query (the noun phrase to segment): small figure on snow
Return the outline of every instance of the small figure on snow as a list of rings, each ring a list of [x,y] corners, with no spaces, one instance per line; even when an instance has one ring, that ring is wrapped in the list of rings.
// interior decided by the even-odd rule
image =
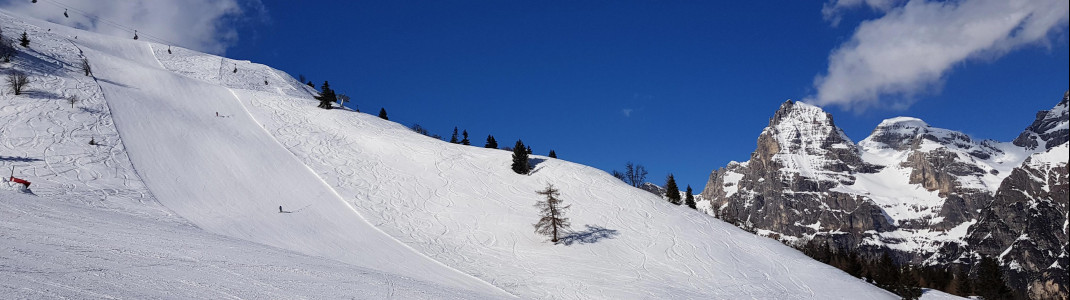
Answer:
[[[214,113],[216,114],[216,117],[220,117],[219,116],[218,112]]]
[[[93,139],[92,136],[90,142],[89,140],[89,145],[93,145],[96,146],[97,144],[94,137]]]
[[[282,206],[279,206],[279,213],[283,213],[284,212]]]

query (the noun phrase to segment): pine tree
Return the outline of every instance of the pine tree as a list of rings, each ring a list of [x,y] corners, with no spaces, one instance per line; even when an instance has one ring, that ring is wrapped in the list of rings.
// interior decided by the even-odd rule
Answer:
[[[983,299],[1008,299],[1012,297],[1012,292],[1006,285],[1004,281],[1002,272],[998,263],[995,259],[985,256],[983,256],[977,268],[977,275],[975,293]]]
[[[533,152],[530,146],[527,146],[526,149],[526,153],[530,155],[531,154],[533,154]]]
[[[449,141],[450,143],[457,144],[459,143],[458,136],[458,129],[456,126],[453,130],[453,132]]]
[[[554,150],[550,150],[549,155],[548,153],[548,157],[553,158],[557,158],[557,155],[555,151]]]
[[[492,135],[488,135],[484,148],[496,149],[498,148],[498,144],[495,139]]]
[[[321,101],[318,106],[319,108],[330,109],[332,108],[332,103],[337,101],[337,97],[334,91],[330,88],[329,84],[326,80],[321,87],[321,92],[319,96],[314,98]]]
[[[310,87],[314,88],[314,85],[312,81],[308,81],[306,84]]]
[[[470,145],[469,135],[466,130],[463,130],[462,133],[463,139],[461,140],[461,144],[464,145]]]
[[[915,273],[915,269],[905,267],[900,269],[899,279],[896,285],[895,293],[902,297],[902,299],[909,300],[916,300],[920,298],[922,294],[922,290],[918,285],[919,280]]]
[[[677,205],[681,205],[681,200],[679,190],[677,185],[672,174],[669,174],[667,178],[665,187],[666,191],[665,195],[669,202]]]
[[[548,184],[545,190],[537,191],[537,193],[546,197],[546,201],[538,201],[534,206],[539,208],[541,217],[539,221],[534,225],[536,233],[550,236],[552,242],[557,243],[561,232],[569,229],[570,224],[569,219],[564,217],[564,213],[571,205],[561,205],[562,200],[557,198],[560,195],[559,190],[555,189],[552,184]]]
[[[21,36],[20,41],[20,45],[27,48],[29,47],[30,41],[26,32],[24,31]]]
[[[515,145],[513,149],[512,159],[513,161],[511,166],[513,171],[519,174],[527,174],[531,170],[528,159],[528,153],[525,146],[521,140],[518,140]]]
[[[385,120],[389,120],[387,114],[387,113],[385,110],[385,108],[381,108],[380,113],[379,111],[378,117]]]
[[[685,201],[684,201],[687,206],[692,209],[697,209],[696,207],[696,203],[694,197],[692,188],[688,185],[687,184],[686,190]]]

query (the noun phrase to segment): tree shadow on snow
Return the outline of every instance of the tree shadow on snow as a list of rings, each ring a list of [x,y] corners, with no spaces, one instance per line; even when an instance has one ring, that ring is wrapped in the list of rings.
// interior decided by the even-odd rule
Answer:
[[[95,114],[101,114],[102,112],[100,109],[84,107],[79,107],[79,110],[86,113]]]
[[[541,167],[537,167],[537,165],[543,162],[547,160],[546,159],[540,158],[529,158],[528,162],[531,169],[528,173],[529,176],[534,174],[540,170],[541,170]]]
[[[41,99],[59,99],[62,97],[55,93],[47,91],[31,90],[24,90],[21,94],[25,96],[30,98]]]
[[[559,243],[566,245],[579,244],[588,244],[597,242],[603,239],[611,239],[619,235],[618,231],[594,225],[585,225],[586,230],[578,232],[571,233],[559,239]]]
[[[113,85],[126,88],[131,88],[131,86],[113,81],[111,80],[97,77],[97,80],[103,82]]]
[[[19,157],[11,156],[13,157],[5,156],[0,156],[0,161],[24,162],[30,162],[41,161],[41,159],[25,157]]]

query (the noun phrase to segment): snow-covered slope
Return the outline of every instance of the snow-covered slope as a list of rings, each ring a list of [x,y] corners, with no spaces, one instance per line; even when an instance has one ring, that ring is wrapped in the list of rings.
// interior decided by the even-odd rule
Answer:
[[[56,85],[35,81],[28,96],[3,95],[3,101],[22,104],[1,110],[2,120],[49,122],[51,127],[23,126],[3,132],[8,151],[23,151],[19,175],[35,182],[36,197],[0,191],[6,227],[21,232],[0,240],[2,249],[46,249],[16,269],[4,268],[0,285],[9,291],[28,283],[65,286],[73,296],[260,297],[283,298],[310,294],[319,299],[346,296],[380,298],[401,287],[395,298],[473,296],[540,298],[812,298],[824,299],[896,298],[891,294],[810,259],[792,249],[626,185],[601,170],[556,159],[535,157],[536,169],[528,176],[511,172],[509,152],[446,143],[419,135],[396,123],[353,111],[317,109],[306,88],[286,75],[268,67],[141,41],[112,38],[0,13],[6,32],[29,31],[35,43],[12,68],[24,68],[35,78],[55,79]],[[568,214],[576,228],[558,246],[533,233],[539,189],[553,183],[572,207]],[[83,276],[53,277],[26,274],[43,263],[69,259],[73,262],[52,265],[59,271],[89,266],[103,293],[98,295]],[[89,198],[111,191],[130,190],[122,201],[106,200],[114,209],[87,208],[76,201],[35,206],[30,201]],[[88,111],[57,112],[63,95],[48,93],[61,84],[82,95]],[[68,128],[97,131],[107,153],[85,144],[85,134]],[[77,231],[85,225],[95,233],[62,235],[65,241],[58,244],[40,236]],[[93,67],[93,77],[82,76],[75,67],[83,55]],[[292,291],[276,290],[289,280],[312,280]],[[226,282],[175,284],[201,275]],[[49,145],[44,137],[58,133],[71,137]],[[93,253],[109,263],[77,258],[78,253]],[[70,159],[49,156],[49,151],[70,150]],[[357,277],[339,289],[333,285],[348,276]],[[50,296],[44,292],[25,291],[27,297]],[[169,267],[142,267],[178,260]],[[139,287],[123,280],[151,282]],[[118,260],[128,255],[138,257],[127,263]],[[231,294],[212,294],[219,290],[235,291]]]

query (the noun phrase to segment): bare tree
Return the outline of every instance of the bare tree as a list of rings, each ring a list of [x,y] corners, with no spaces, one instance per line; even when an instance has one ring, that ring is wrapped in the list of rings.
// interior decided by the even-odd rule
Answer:
[[[624,174],[626,178],[628,183],[634,187],[640,187],[646,181],[646,177],[648,173],[644,166],[627,162],[625,168],[626,169]]]
[[[537,193],[546,197],[546,201],[539,201],[534,205],[539,208],[541,217],[538,223],[534,224],[535,232],[541,234],[550,236],[552,242],[557,243],[559,240],[559,233],[569,229],[570,223],[568,218],[563,217],[563,213],[571,206],[567,205],[562,206],[562,200],[557,198],[560,195],[559,190],[555,189],[552,184],[548,184],[545,190],[537,191]]]
[[[28,76],[21,72],[17,71],[12,71],[14,72],[9,73],[7,79],[8,87],[13,91],[15,95],[20,95],[28,83]]]
[[[86,77],[91,75],[91,67],[87,59],[83,57],[81,60],[81,68],[84,72]]]

